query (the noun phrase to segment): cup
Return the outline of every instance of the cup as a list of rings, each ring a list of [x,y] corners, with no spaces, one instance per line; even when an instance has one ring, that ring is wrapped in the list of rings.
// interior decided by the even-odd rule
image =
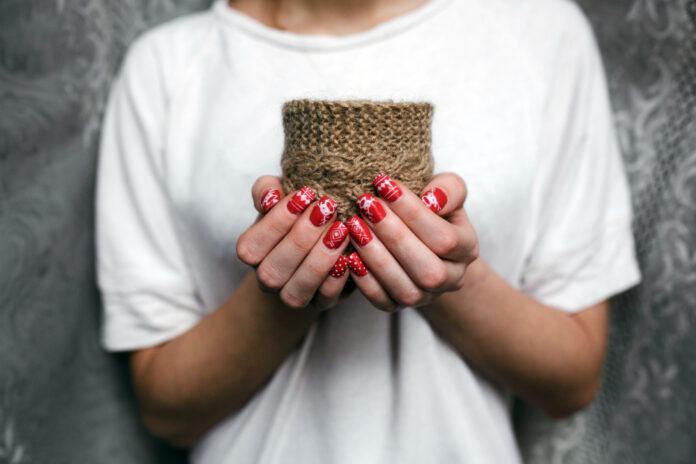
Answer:
[[[431,151],[431,125],[434,108],[430,103],[356,100],[340,101],[314,100],[292,100],[283,104],[282,115],[285,140],[281,161],[283,186],[286,194],[309,185],[320,197],[326,195],[336,201],[338,219],[344,221],[359,213],[355,202],[358,197],[367,192],[374,192],[372,181],[378,174],[383,173],[402,182],[417,194],[433,176],[433,161]]]

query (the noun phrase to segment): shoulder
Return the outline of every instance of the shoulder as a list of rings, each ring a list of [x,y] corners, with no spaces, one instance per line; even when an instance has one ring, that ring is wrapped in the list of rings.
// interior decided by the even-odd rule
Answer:
[[[583,11],[576,2],[569,0],[526,0],[527,10],[524,16],[524,23],[518,33],[525,36],[531,47],[547,51],[547,55],[565,55],[571,53],[591,53],[596,46],[592,25]]]
[[[506,37],[509,45],[541,79],[548,80],[559,67],[570,62],[581,63],[596,54],[596,45],[591,24],[581,8],[573,0],[474,0],[483,11],[484,9],[497,33]]]
[[[551,38],[556,34],[562,34],[568,31],[576,32],[584,30],[586,32],[591,29],[586,16],[577,3],[571,0],[478,0],[482,7],[494,12],[500,20],[510,27],[513,33],[542,33]]]
[[[209,9],[201,12],[185,15],[158,25],[142,33],[131,43],[126,52],[121,68],[121,73],[127,77],[155,77],[154,73],[162,78],[165,85],[172,84],[175,77],[188,66],[205,46],[206,42],[215,34],[218,24],[213,12]]]

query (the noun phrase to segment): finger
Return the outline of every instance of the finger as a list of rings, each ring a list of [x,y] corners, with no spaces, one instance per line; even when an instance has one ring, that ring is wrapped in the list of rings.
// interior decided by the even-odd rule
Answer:
[[[456,174],[450,173],[441,173],[432,178],[419,194],[422,203],[426,205],[432,211],[437,213],[441,216],[445,216],[462,206],[467,196],[467,188],[465,183],[461,177]],[[373,184],[380,196],[388,202],[398,204],[398,201],[408,189],[402,183],[397,180],[389,178],[385,173],[381,173],[373,179]]]
[[[464,208],[460,208],[449,215],[447,219],[449,223],[453,225],[458,232],[461,252],[457,254],[459,260],[469,264],[479,257],[479,243],[476,232],[468,217]]]
[[[358,252],[361,259],[386,291],[395,301],[404,306],[413,306],[420,302],[423,297],[423,292],[412,280],[396,259],[387,249],[378,237],[373,236],[366,224],[356,216],[345,222],[350,232],[352,242]]]
[[[305,258],[310,252],[320,238],[329,228],[335,216],[336,202],[327,197],[323,197],[312,208],[308,208],[296,221],[289,232],[285,235],[275,248],[270,251],[259,265],[257,275],[261,284],[272,290],[280,290],[290,279]],[[322,275],[322,280],[335,261],[335,257]]]
[[[376,308],[386,312],[392,312],[396,311],[400,308],[398,303],[392,299],[380,283],[368,270],[357,253],[353,252],[348,258],[351,275],[353,281],[357,287],[363,294]]]
[[[289,306],[295,308],[301,308],[308,305],[321,285],[327,280],[327,276],[337,267],[336,276],[340,267],[341,255],[349,243],[347,239],[348,233],[347,227],[341,221],[335,221],[326,231],[322,239],[318,241],[302,261],[280,292],[281,299]],[[343,286],[327,284],[327,299],[337,298]],[[334,281],[340,281],[342,276],[338,276]]]
[[[254,206],[260,214],[266,213],[278,203],[284,196],[282,193],[283,190],[280,178],[273,176],[260,176],[255,182],[252,187],[252,195]]]
[[[308,186],[303,188],[283,198],[258,221],[246,230],[238,239],[236,249],[237,255],[242,262],[252,266],[257,266],[291,229],[300,216],[308,207],[317,196]],[[264,188],[261,183],[259,191]]]
[[[421,193],[421,200],[434,212],[441,216],[446,218],[449,223],[457,226],[454,230],[459,240],[443,241],[443,250],[448,258],[462,261],[469,263],[478,257],[478,240],[474,228],[470,222],[463,206],[468,195],[467,185],[461,177],[453,173],[443,173],[435,176],[423,189]],[[453,247],[455,242],[459,244],[457,253],[447,252]],[[454,201],[447,201],[448,192],[452,193],[449,198],[454,198]],[[440,201],[445,198],[444,205]],[[439,202],[435,206],[434,201]],[[454,239],[451,236],[447,238]]]
[[[348,269],[348,257],[340,254],[334,265],[318,289],[315,296],[315,302],[316,306],[322,309],[327,309],[336,305],[340,300],[347,281],[349,276]]]
[[[394,212],[409,229],[436,255],[447,260],[458,261],[465,259],[464,248],[467,248],[472,238],[465,235],[462,228],[453,226],[447,219],[433,214],[433,210],[428,208],[424,201],[399,181],[391,179],[384,174],[379,174],[373,182],[379,194],[385,199],[390,211]],[[461,206],[465,198],[466,192],[463,182],[459,184],[455,179],[462,179],[454,175],[444,174],[438,176],[434,179],[445,179],[441,184],[444,197],[436,192],[431,195],[445,205],[439,213],[461,210]],[[426,192],[436,188],[432,181]],[[426,200],[432,205],[432,199],[426,196]]]
[[[374,198],[370,193],[366,193],[358,199],[357,203],[362,215],[370,225],[371,229],[416,285],[422,289],[431,292],[439,292],[448,290],[458,282],[464,271],[464,263],[445,261],[437,255],[419,238],[406,226],[400,218],[378,199]],[[431,218],[433,214],[427,213]]]
[[[446,216],[452,212],[462,207],[467,197],[467,187],[465,182],[459,175],[452,173],[442,173],[434,176],[422,190],[420,194],[421,201],[432,211],[442,216]]]

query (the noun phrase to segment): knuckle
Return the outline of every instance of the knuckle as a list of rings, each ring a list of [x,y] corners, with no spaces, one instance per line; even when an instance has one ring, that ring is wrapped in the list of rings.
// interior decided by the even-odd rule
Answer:
[[[312,240],[309,234],[305,234],[297,233],[297,231],[292,231],[289,237],[290,243],[299,253],[306,254],[309,250],[314,244],[316,240]]]
[[[300,309],[306,307],[308,303],[308,299],[304,299],[284,289],[281,293],[280,296],[284,304],[292,309]]]
[[[479,254],[479,242],[476,234],[473,227],[469,226],[469,229],[467,233],[467,237],[466,242],[464,247],[465,253],[465,260],[467,264],[473,261],[478,258]]]
[[[334,298],[338,298],[343,286],[335,285],[335,282],[327,278],[329,277],[324,277],[324,280],[317,290],[316,293],[316,298],[321,299],[330,300]]]
[[[424,208],[413,206],[415,205],[409,205],[409,207],[405,208],[401,214],[402,221],[407,224],[411,224],[415,223],[423,216],[424,212]]]
[[[267,288],[271,290],[277,291],[282,288],[284,283],[280,276],[275,272],[268,266],[262,263],[257,270],[257,278],[262,285]]]
[[[317,280],[320,282],[325,278],[331,269],[321,265],[323,264],[314,258],[310,255],[305,261],[302,266],[307,273],[315,280]]]
[[[391,263],[390,256],[386,253],[375,253],[376,256],[372,257],[370,261],[370,269],[384,269],[388,267]]]
[[[455,291],[460,290],[464,285],[466,281],[466,274],[464,271],[462,274],[455,283],[452,290]]]
[[[447,270],[444,264],[438,262],[436,265],[424,271],[419,282],[422,288],[426,290],[431,291],[439,289],[446,283],[448,276]]]
[[[321,300],[323,303],[328,302],[337,298],[338,297],[338,293],[333,291],[329,291],[323,286],[322,285],[317,292],[317,299]]]
[[[468,263],[470,263],[478,259],[480,250],[478,241],[475,241],[473,245],[469,248],[468,253]]]
[[[414,306],[422,300],[423,294],[420,290],[413,288],[401,292],[398,297],[397,300],[398,303],[404,306]]]
[[[249,244],[249,241],[245,235],[242,235],[238,241],[236,245],[236,253],[238,258],[244,263],[251,266],[255,266],[259,263],[258,259],[255,254],[252,250]]]
[[[275,218],[268,216],[261,220],[266,220],[265,226],[273,237],[281,237],[285,236],[288,232],[290,225],[285,223],[277,218]]]
[[[389,241],[390,244],[400,244],[402,245],[408,243],[409,234],[410,232],[408,228],[404,225],[405,226],[396,227],[384,234],[385,236],[385,242]]]
[[[468,187],[465,181],[460,176],[456,175],[455,174],[456,181],[461,189],[463,194],[463,198],[466,199],[468,194]]]
[[[445,256],[450,254],[455,251],[459,244],[458,238],[454,231],[450,228],[446,228],[438,234],[438,239],[434,246],[435,249],[433,250],[437,255],[441,256]]]
[[[384,298],[383,292],[377,288],[366,288],[361,290],[365,297],[370,301],[377,307],[381,307],[380,303]]]

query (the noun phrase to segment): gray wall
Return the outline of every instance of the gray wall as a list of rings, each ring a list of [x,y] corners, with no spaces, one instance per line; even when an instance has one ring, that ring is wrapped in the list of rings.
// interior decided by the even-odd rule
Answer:
[[[536,411],[523,407],[518,410],[519,434],[529,463],[664,463],[675,464],[696,462],[696,268],[696,0],[661,1],[653,0],[581,0],[581,4],[592,21],[603,53],[622,150],[629,175],[635,211],[634,230],[643,277],[642,285],[613,301],[610,343],[600,396],[590,410],[555,424],[540,417]]]
[[[103,353],[96,344],[100,302],[94,284],[92,217],[93,177],[100,119],[108,88],[126,45],[142,30],[165,19],[208,6],[208,0],[85,0],[80,2],[24,0],[1,0],[0,5],[0,463],[176,462],[181,456],[153,442],[138,423],[123,359]],[[696,463],[696,406],[693,402],[696,385],[696,13],[696,2],[643,0],[581,0],[595,27],[609,76],[617,125],[634,195],[636,239],[645,281],[640,287],[613,301],[610,347],[601,395],[590,409],[567,420],[553,423],[522,403],[515,410],[522,447],[529,463]]]
[[[147,26],[208,5],[206,0],[90,0],[76,1],[0,0],[0,463],[122,463],[175,462],[174,458],[150,439],[139,424],[127,380],[124,360],[103,353],[98,346],[97,333],[100,305],[94,282],[92,215],[95,160],[101,116],[108,89],[127,44]]]

